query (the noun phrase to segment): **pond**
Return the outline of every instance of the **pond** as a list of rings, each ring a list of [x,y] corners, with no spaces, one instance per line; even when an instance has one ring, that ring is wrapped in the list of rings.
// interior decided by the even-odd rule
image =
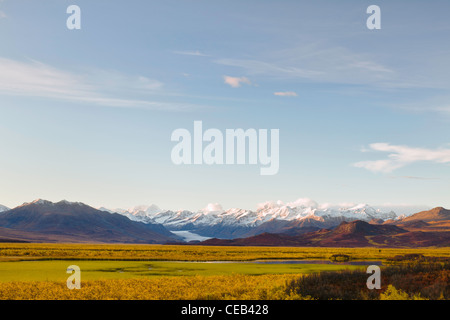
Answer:
[[[366,266],[373,265],[379,265],[379,266],[383,265],[382,262],[377,260],[373,261],[360,260],[354,261],[338,262],[327,260],[286,260],[280,259],[278,260],[262,260],[240,261],[173,261],[171,262],[190,263],[232,263],[230,264],[237,263],[245,263],[268,264],[318,264],[341,265],[362,265],[360,266],[368,265]]]

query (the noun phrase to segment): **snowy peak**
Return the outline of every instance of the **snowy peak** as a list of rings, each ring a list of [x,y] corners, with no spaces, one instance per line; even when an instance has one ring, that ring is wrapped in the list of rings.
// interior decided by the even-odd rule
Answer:
[[[1,205],[0,206],[0,212],[2,212],[10,210],[8,207]]]
[[[317,215],[324,217],[337,217],[341,216],[350,219],[368,221],[372,219],[380,219],[385,220],[390,219],[394,219],[398,216],[393,211],[387,212],[383,212],[379,209],[375,209],[367,204],[360,204],[354,206],[348,207],[334,208],[332,207],[318,210]]]
[[[87,206],[87,205],[81,202],[71,202],[66,200],[62,200],[58,202],[54,202],[47,200],[41,199],[37,199],[31,202],[26,202],[15,208],[19,208],[29,206],[39,206],[52,207],[71,206]]]
[[[302,198],[293,202],[285,203],[281,201],[271,202],[266,202],[258,205],[256,211],[237,208],[224,210],[220,204],[214,203],[210,203],[204,208],[195,212],[184,210],[175,211],[167,210],[162,210],[158,207],[154,205],[148,206],[139,206],[131,208],[121,213],[133,220],[148,223],[159,223],[164,225],[169,228],[178,229],[188,226],[192,227],[217,225],[233,227],[245,227],[247,228],[256,227],[266,222],[275,220],[286,221],[300,221],[305,220],[328,221],[333,221],[337,222],[346,221],[360,220],[369,222],[373,219],[379,219],[383,220],[392,219],[396,219],[397,215],[393,212],[383,212],[366,204],[340,206],[320,205],[316,202],[309,199]]]
[[[37,204],[42,205],[42,204],[46,205],[50,205],[54,203],[52,202],[47,200],[41,199],[37,199],[35,200],[30,203],[27,204]]]
[[[37,199],[31,202],[25,202],[21,205],[16,208],[32,205],[53,205],[54,203],[50,201],[42,199]]]
[[[213,213],[222,213],[224,211],[221,205],[217,203],[209,203],[205,208],[201,210],[204,214]]]
[[[149,206],[147,205],[141,205],[129,208],[130,209],[116,209],[112,210],[101,207],[100,210],[106,211],[112,213],[118,213],[127,216],[130,220],[143,222],[150,223],[149,217],[153,217],[162,211],[159,207],[153,204]]]
[[[46,205],[50,206],[55,205],[76,205],[78,206],[85,205],[84,203],[80,202],[71,202],[66,200],[62,200],[58,202],[52,202],[48,200],[41,199],[37,199],[31,202],[26,202],[21,206],[26,206],[34,204],[41,205]]]
[[[71,202],[66,200],[62,200],[54,204],[59,205],[75,205],[80,206],[85,205],[84,203],[80,202]]]
[[[157,206],[153,204],[149,206],[145,205],[141,205],[133,207],[127,210],[130,213],[134,215],[143,214],[152,215],[150,214],[155,214],[162,211],[161,210],[158,206]]]

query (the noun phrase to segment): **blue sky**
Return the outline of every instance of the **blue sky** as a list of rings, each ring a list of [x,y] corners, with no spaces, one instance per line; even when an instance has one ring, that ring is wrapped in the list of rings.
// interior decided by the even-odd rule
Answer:
[[[450,26],[448,1],[339,1],[118,1],[48,1],[2,0],[0,6],[0,203],[11,207],[35,199],[82,201],[95,206],[120,207],[154,203],[165,209],[201,209],[211,202],[222,204],[223,208],[238,207],[254,209],[258,203],[270,200],[292,201],[305,197],[323,203],[405,204],[450,207]],[[171,161],[171,133],[178,128],[192,129],[194,120],[202,120],[204,128],[280,129],[280,170],[275,176],[259,176],[259,166],[249,165],[176,166]],[[71,3],[81,7],[81,30],[68,30],[66,9]],[[372,3],[381,7],[381,30],[368,30],[366,9]]]

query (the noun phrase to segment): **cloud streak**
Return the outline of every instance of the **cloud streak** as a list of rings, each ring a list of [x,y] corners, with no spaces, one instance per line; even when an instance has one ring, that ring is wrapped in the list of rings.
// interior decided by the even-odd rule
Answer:
[[[296,92],[288,91],[286,92],[274,92],[274,95],[278,96],[289,97],[297,97],[297,93]]]
[[[389,173],[411,164],[419,162],[428,162],[444,164],[450,163],[450,149],[438,148],[440,149],[435,149],[417,148],[399,145],[392,145],[388,143],[372,143],[369,150],[363,150],[363,152],[373,151],[388,152],[387,159],[376,160],[372,161],[363,161],[352,164],[354,167],[366,169],[373,172]]]
[[[200,56],[203,57],[208,57],[209,55],[203,53],[197,50],[195,51],[173,51],[173,53],[181,55]]]
[[[418,180],[439,180],[439,178],[424,177],[412,176],[392,176],[389,178],[394,179],[401,179]]]
[[[267,56],[250,59],[235,59],[225,58],[213,60],[215,63],[223,65],[242,68],[249,75],[254,75],[269,76],[273,78],[288,79],[301,79],[311,81],[327,83],[352,84],[362,84],[384,86],[388,85],[391,87],[396,85],[397,75],[395,71],[387,66],[377,61],[371,56],[367,54],[356,53],[344,47],[328,47],[316,44],[310,44],[300,47],[296,47],[271,53]],[[407,84],[402,82],[396,86],[402,86]]]
[[[61,70],[40,62],[32,60],[23,62],[0,57],[0,94],[7,95],[47,98],[76,102],[89,103],[102,106],[133,108],[141,108],[176,111],[200,108],[200,106],[183,103],[152,101],[145,99],[126,98],[127,96],[146,95],[161,91],[163,86],[161,82],[142,76],[128,76],[117,72],[97,70],[82,74],[76,74]]]

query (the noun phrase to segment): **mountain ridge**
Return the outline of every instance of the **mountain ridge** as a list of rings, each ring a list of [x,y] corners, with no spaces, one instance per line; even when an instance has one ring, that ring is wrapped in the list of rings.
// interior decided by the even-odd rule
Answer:
[[[163,224],[153,223],[156,219],[172,222],[169,226],[180,227],[179,232],[199,231],[198,235],[210,235],[211,239],[199,242],[200,245],[237,245],[294,246],[397,247],[450,246],[450,210],[440,207],[416,213],[408,217],[392,216],[396,213],[384,213],[376,210],[367,205],[360,205],[349,208],[327,208],[310,206],[303,203],[290,205],[267,203],[258,208],[255,212],[238,208],[226,210],[217,205],[212,205],[198,212],[182,210],[176,212],[160,210],[157,206],[141,206],[121,214],[97,209],[80,202],[71,202],[64,200],[55,203],[46,200],[38,199],[0,213],[0,242],[10,241],[17,242],[25,241],[36,242],[153,243],[179,243],[182,238],[171,232]],[[245,222],[241,225],[229,223],[237,217]],[[144,218],[150,220],[145,223],[139,220]],[[128,217],[133,212],[134,220]],[[155,216],[154,220],[148,219]]]
[[[307,228],[314,230],[335,227],[343,221],[363,220],[368,221],[375,219],[394,220],[398,218],[394,211],[383,212],[366,204],[362,204],[344,207],[320,206],[310,199],[299,199],[294,202],[285,204],[280,202],[267,202],[260,205],[256,211],[237,208],[223,210],[219,204],[210,204],[204,209],[196,211],[182,210],[175,211],[169,210],[162,210],[155,206],[142,206],[131,208],[127,210],[115,210],[133,220],[148,223],[161,223],[170,230],[187,230],[202,236],[229,238],[243,237],[266,232],[278,233],[283,232],[289,233],[304,232],[300,229]]]
[[[55,203],[45,200],[39,199],[32,202],[23,204],[14,208],[0,213],[0,226],[4,233],[10,233],[14,235],[14,239],[24,240],[45,239],[75,242],[79,241],[84,242],[88,241],[97,242],[150,243],[162,243],[180,239],[161,225],[149,224],[133,221],[120,214],[101,211],[80,202],[59,201]]]
[[[364,221],[357,220],[350,222],[343,222],[337,227],[333,229],[323,229],[298,235],[278,234],[264,233],[250,237],[233,239],[221,239],[215,238],[206,240],[198,243],[198,245],[217,246],[287,246],[324,247],[425,247],[434,246],[441,247],[450,246],[450,231],[431,232],[411,231],[399,227],[395,225],[383,225],[371,224]]]

